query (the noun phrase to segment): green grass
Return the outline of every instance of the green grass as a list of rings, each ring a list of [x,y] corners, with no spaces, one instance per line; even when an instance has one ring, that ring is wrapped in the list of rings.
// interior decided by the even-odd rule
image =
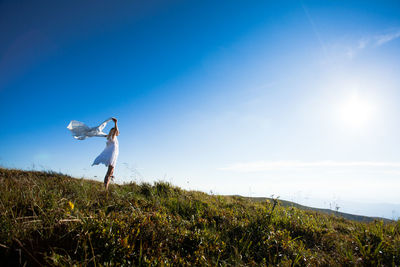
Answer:
[[[294,202],[292,202],[284,200],[280,200],[279,202],[282,206],[287,207],[294,207],[298,208],[302,210],[306,210],[317,211],[321,213],[329,214],[345,218],[346,219],[362,222],[372,222],[376,220],[381,220],[385,222],[389,222],[394,221],[389,219],[380,217],[371,217],[365,216],[346,213],[341,212],[334,210],[329,209],[315,208],[301,205]],[[247,197],[247,200],[248,199],[255,202],[264,202],[267,200],[271,200],[270,198],[260,197]]]
[[[208,266],[355,266],[400,266],[400,222],[390,222],[376,221],[368,223],[358,222],[313,211],[300,210],[294,207],[285,207],[272,201],[256,202],[240,197],[224,196],[214,196],[199,192],[183,190],[164,182],[117,185],[111,185],[108,194],[104,191],[102,183],[81,179],[76,179],[60,174],[48,172],[34,172],[0,169],[0,258],[2,265],[51,265],[62,266],[81,265],[102,266],[106,265],[165,266]]]

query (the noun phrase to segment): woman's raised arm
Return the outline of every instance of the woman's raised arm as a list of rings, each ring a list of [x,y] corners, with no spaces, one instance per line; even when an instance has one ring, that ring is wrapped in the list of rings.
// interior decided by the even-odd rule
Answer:
[[[119,131],[117,123],[117,119],[116,118],[112,118],[113,122],[114,120],[115,126],[115,135],[118,136],[119,135]]]

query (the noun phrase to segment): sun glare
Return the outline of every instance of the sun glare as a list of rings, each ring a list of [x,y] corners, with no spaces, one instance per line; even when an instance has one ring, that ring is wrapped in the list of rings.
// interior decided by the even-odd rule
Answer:
[[[339,116],[341,121],[345,123],[347,127],[356,128],[361,128],[366,126],[373,117],[375,108],[372,102],[359,96],[358,94],[353,94],[346,99],[342,102],[339,108]]]

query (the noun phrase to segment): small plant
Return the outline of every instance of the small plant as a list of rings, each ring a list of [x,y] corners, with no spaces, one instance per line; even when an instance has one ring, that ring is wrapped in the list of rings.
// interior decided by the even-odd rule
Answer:
[[[147,197],[147,198],[152,196],[152,188],[151,184],[144,182],[140,185],[140,193],[146,197]]]
[[[155,187],[156,191],[159,196],[168,196],[171,190],[171,185],[167,182],[160,181],[155,183]]]

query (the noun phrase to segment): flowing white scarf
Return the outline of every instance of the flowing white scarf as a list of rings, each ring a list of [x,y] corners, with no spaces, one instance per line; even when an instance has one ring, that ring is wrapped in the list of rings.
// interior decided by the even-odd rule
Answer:
[[[96,127],[90,127],[83,123],[75,120],[72,120],[67,127],[71,132],[74,138],[79,140],[83,140],[87,138],[88,137],[95,137],[93,136],[101,137],[105,137],[108,135],[101,131],[106,127],[106,124],[113,119],[109,118]]]

